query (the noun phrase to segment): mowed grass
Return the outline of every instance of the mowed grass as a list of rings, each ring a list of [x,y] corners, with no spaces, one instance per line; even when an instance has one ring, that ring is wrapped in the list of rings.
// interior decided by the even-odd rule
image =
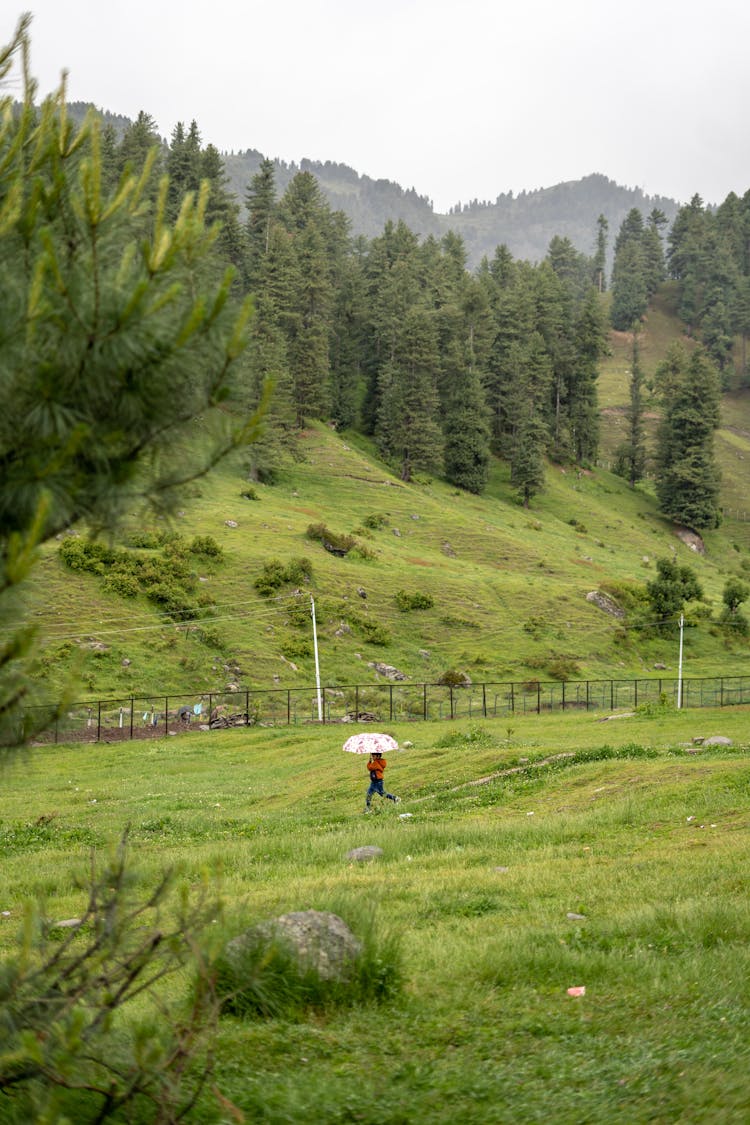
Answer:
[[[401,942],[403,991],[395,1001],[297,1020],[222,1020],[216,1043],[216,1087],[249,1121],[280,1122],[623,1122],[746,1122],[750,1117],[750,903],[747,858],[750,841],[750,781],[746,709],[627,716],[606,723],[592,715],[535,716],[498,721],[396,725],[391,732],[414,747],[390,754],[387,785],[403,799],[364,817],[365,759],[340,752],[347,727],[239,731],[185,736],[138,744],[37,748],[4,772],[0,841],[0,941],[6,954],[13,948],[25,899],[43,896],[49,919],[74,918],[84,903],[76,879],[87,871],[91,845],[103,850],[129,824],[132,858],[145,891],[167,865],[176,865],[189,886],[208,876],[226,901],[225,936],[280,912],[310,908],[357,912],[375,908],[377,928]],[[209,1123],[236,1120],[210,1091],[188,1120]],[[383,857],[363,865],[347,858],[349,850],[367,844],[382,847]],[[725,734],[734,745],[701,749],[694,739]],[[585,986],[585,997],[567,996],[572,986]]]

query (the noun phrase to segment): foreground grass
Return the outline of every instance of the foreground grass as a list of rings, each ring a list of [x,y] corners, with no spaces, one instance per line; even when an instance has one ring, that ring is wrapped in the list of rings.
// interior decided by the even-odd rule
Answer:
[[[342,728],[229,732],[130,745],[39,749],[5,773],[0,838],[0,943],[11,950],[25,898],[43,896],[51,919],[71,917],[82,907],[75,877],[86,871],[89,846],[103,847],[129,824],[139,877],[147,887],[164,866],[176,863],[189,883],[208,871],[224,892],[228,933],[281,911],[310,908],[357,912],[374,904],[382,934],[400,938],[404,987],[399,1001],[296,1021],[223,1019],[216,1044],[216,1087],[247,1121],[290,1122],[688,1122],[746,1122],[750,1117],[750,904],[746,863],[750,833],[747,713],[727,709],[599,722],[591,716],[545,716],[476,725],[429,724],[393,729],[415,747],[391,756],[388,782],[404,803],[363,818],[364,760],[340,753]],[[243,1119],[210,1094],[190,1120],[219,1122]],[[352,864],[346,853],[361,844],[378,844],[385,854],[373,864]],[[693,737],[726,734],[735,745],[693,753]],[[11,1103],[0,1106],[0,1120],[14,1121]],[[569,998],[567,988],[584,985],[585,997]]]

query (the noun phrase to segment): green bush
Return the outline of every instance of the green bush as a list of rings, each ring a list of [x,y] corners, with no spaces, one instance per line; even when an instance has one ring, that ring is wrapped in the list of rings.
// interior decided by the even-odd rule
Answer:
[[[385,627],[374,621],[367,619],[353,617],[352,622],[358,629],[366,642],[379,646],[384,646],[389,644],[391,640],[391,634]]]
[[[405,612],[432,608],[434,604],[434,600],[431,595],[419,592],[409,593],[402,589],[396,593],[395,598],[396,604],[400,611]]]
[[[210,535],[208,536],[195,536],[189,547],[190,553],[212,559],[221,560],[224,554],[222,546]]]
[[[371,530],[377,530],[388,525],[388,518],[382,514],[370,514],[364,518],[362,522],[365,527]]]
[[[314,541],[318,541],[325,545],[344,552],[348,552],[357,545],[355,538],[351,535],[332,532],[325,524],[319,523],[309,525],[306,531],[306,537]]]
[[[130,598],[136,597],[140,591],[140,588],[137,577],[131,573],[121,570],[116,570],[105,576],[102,586],[103,590],[108,593],[112,593],[121,597]]]
[[[275,593],[286,581],[286,569],[280,559],[269,559],[264,565],[260,575],[255,579],[254,586],[262,596],[268,597]]]

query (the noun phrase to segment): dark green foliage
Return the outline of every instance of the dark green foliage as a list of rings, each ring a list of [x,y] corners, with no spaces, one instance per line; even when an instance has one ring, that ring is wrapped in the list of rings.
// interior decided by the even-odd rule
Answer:
[[[378,530],[388,525],[389,521],[385,515],[379,514],[369,514],[362,521],[364,527],[373,530]]]
[[[211,535],[206,536],[196,536],[190,544],[189,549],[191,553],[208,559],[217,560],[223,560],[223,548]]]
[[[276,593],[282,586],[290,584],[300,585],[309,581],[312,576],[312,563],[305,557],[292,559],[286,564],[278,559],[271,559],[264,564],[261,573],[254,581],[254,586],[262,596],[269,597]]]
[[[434,603],[434,599],[431,595],[420,592],[410,593],[402,589],[396,593],[395,598],[396,604],[400,611],[407,612],[414,610],[428,609],[433,607]]]
[[[616,455],[615,472],[627,479],[631,487],[644,478],[646,461],[643,392],[643,374],[640,366],[638,332],[635,325],[632,335],[632,357],[627,418],[628,432],[625,441],[617,448]]]
[[[741,636],[747,636],[750,631],[750,624],[746,616],[740,612],[739,607],[750,595],[750,585],[736,578],[729,578],[726,583],[722,595],[724,607],[719,620],[727,630]]]
[[[703,595],[703,590],[694,572],[688,567],[678,565],[673,559],[661,558],[657,560],[657,577],[646,585],[647,594],[651,610],[665,627],[673,627],[686,602],[701,599]]]
[[[318,541],[329,549],[333,548],[335,552],[347,553],[358,544],[353,535],[332,532],[325,524],[310,524],[306,531],[306,537],[314,541]]]
[[[0,607],[9,640],[0,654],[0,742],[13,744],[24,737],[18,718],[33,689],[26,662],[34,634],[22,621],[19,587],[34,566],[36,546],[84,520],[94,528],[115,529],[141,500],[164,512],[174,506],[185,485],[256,434],[258,417],[231,415],[236,363],[245,346],[250,304],[237,309],[232,300],[233,275],[215,254],[216,233],[205,226],[211,185],[185,200],[173,225],[169,220],[168,183],[157,176],[159,154],[153,122],[143,113],[123,137],[118,153],[93,113],[79,129],[68,119],[63,89],[40,105],[28,67],[28,19],[23,19],[9,48],[0,52],[0,78],[7,89],[17,57],[24,60],[12,94],[2,98],[0,121],[0,198],[7,204],[0,230],[0,337],[3,360],[0,400]],[[195,441],[195,419],[200,417],[204,441]],[[123,172],[115,185],[115,155]]]
[[[658,434],[656,490],[662,512],[675,521],[695,530],[711,529],[718,526],[721,518],[718,504],[720,476],[714,457],[714,433],[719,423],[719,386],[716,371],[703,349],[697,348],[688,358],[678,345],[673,347],[657,375],[662,377],[664,410]]]
[[[183,621],[196,616],[198,609],[196,594],[196,577],[188,564],[191,554],[219,561],[224,553],[212,537],[196,537],[188,547],[179,537],[172,535],[151,538],[143,534],[138,540],[149,544],[158,541],[162,544],[160,554],[141,555],[130,549],[105,547],[102,543],[75,537],[65,538],[58,551],[61,560],[71,569],[93,574],[103,579],[102,588],[106,591],[119,596],[131,598],[141,593],[164,613],[176,621]]]

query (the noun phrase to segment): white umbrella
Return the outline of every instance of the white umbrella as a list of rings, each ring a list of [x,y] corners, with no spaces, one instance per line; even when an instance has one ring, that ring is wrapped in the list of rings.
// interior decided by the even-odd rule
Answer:
[[[347,739],[343,746],[343,750],[350,753],[368,755],[375,753],[383,754],[389,751],[398,749],[398,744],[396,740],[387,734],[368,732],[360,732]]]

